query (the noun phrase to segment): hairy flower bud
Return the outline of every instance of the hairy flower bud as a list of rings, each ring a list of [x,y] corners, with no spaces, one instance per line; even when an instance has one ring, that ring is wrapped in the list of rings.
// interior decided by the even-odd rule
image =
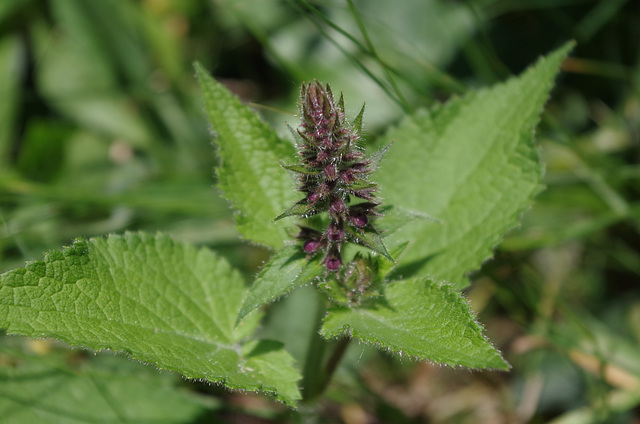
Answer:
[[[358,214],[351,214],[350,216],[350,220],[353,225],[359,228],[363,228],[364,227],[368,224],[368,219],[366,215],[362,213]]]
[[[329,222],[325,230],[302,227],[298,237],[302,242],[303,251],[311,255],[324,250],[324,263],[328,271],[337,272],[342,265],[341,250],[345,242],[359,243],[388,256],[381,241],[371,244],[369,235],[378,235],[372,224],[372,217],[379,215],[374,209],[380,204],[375,195],[378,187],[367,179],[375,169],[377,161],[367,158],[356,144],[359,139],[363,108],[352,125],[345,118],[343,97],[336,102],[328,85],[315,81],[301,85],[300,110],[302,121],[297,131],[299,138],[298,147],[301,164],[284,167],[299,174],[299,190],[306,196],[278,218],[293,215],[309,216],[324,212],[328,213]],[[360,203],[352,204],[353,198],[361,198]]]
[[[303,249],[304,251],[309,254],[317,252],[322,246],[322,242],[319,240],[315,240],[311,239],[304,242]]]
[[[326,266],[329,271],[337,271],[342,263],[339,251],[336,247],[331,247],[324,260]]]

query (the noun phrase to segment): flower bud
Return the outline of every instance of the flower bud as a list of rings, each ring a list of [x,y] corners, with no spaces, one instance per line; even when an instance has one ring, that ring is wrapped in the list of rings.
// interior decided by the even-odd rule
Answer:
[[[299,191],[305,193],[306,198],[299,201],[281,216],[300,215],[307,218],[311,211],[315,214],[327,212],[329,216],[329,223],[324,231],[317,231],[303,226],[298,237],[302,242],[302,250],[309,255],[322,251],[326,252],[323,261],[328,271],[338,271],[343,263],[340,254],[343,243],[348,241],[357,243],[358,239],[354,237],[347,237],[346,230],[361,229],[367,226],[367,232],[375,232],[371,222],[371,216],[379,215],[374,210],[379,203],[374,195],[378,186],[368,181],[368,175],[375,170],[372,160],[366,157],[357,145],[360,136],[362,112],[357,116],[353,125],[349,125],[344,115],[344,104],[342,96],[336,104],[329,86],[316,81],[303,84],[301,91],[300,110],[302,117],[302,122],[297,131],[300,137],[299,148],[300,165],[285,167],[299,174]],[[368,202],[349,206],[353,195]]]
[[[365,227],[368,223],[368,219],[366,215],[364,213],[354,214],[350,214],[350,222],[356,227],[361,228]]]
[[[317,252],[322,246],[322,242],[319,240],[308,240],[304,243],[303,248],[303,250],[307,253],[311,254]]]
[[[324,174],[327,180],[332,181],[336,179],[338,175],[337,165],[330,163],[324,169]]]
[[[329,241],[334,242],[341,242],[344,238],[344,231],[342,223],[340,222],[333,221],[329,226],[326,233]]]
[[[324,261],[327,270],[334,272],[339,270],[341,263],[342,263],[339,251],[336,249],[332,248],[328,253]]]

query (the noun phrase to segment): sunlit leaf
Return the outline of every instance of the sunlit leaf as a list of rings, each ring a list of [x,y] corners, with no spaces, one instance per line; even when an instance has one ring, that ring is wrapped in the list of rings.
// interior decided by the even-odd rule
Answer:
[[[126,352],[133,358],[167,369],[177,371],[188,377],[222,383],[229,388],[270,392],[280,400],[292,405],[299,396],[296,385],[299,375],[292,366],[292,360],[279,343],[256,339],[242,345],[241,340],[258,325],[256,320],[248,320],[236,330],[236,318],[246,293],[243,280],[226,262],[210,251],[175,242],[163,235],[128,234],[104,239],[78,240],[70,247],[48,253],[43,261],[31,262],[24,268],[13,270],[2,275],[0,289],[0,326],[9,333],[37,337],[53,337],[71,344],[98,350],[107,349]]]

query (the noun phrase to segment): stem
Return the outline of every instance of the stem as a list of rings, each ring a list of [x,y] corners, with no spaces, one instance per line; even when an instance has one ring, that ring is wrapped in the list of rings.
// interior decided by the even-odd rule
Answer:
[[[331,355],[324,366],[325,353],[330,343],[321,336],[319,332],[327,307],[327,302],[322,295],[318,295],[318,299],[316,315],[316,325],[309,341],[303,372],[302,386],[302,403],[309,404],[313,402],[325,392],[340,361],[346,351],[351,339],[349,338],[343,338],[338,341]]]
[[[347,349],[352,338],[345,337],[339,340],[327,364],[323,382],[320,388],[319,394],[323,393],[327,388],[336,369],[339,363]]]
[[[307,350],[303,372],[302,387],[302,402],[308,402],[315,398],[320,394],[323,383],[322,374],[322,363],[327,343],[319,334],[319,330],[327,308],[326,300],[316,292],[317,300],[316,319],[312,334],[311,334]]]

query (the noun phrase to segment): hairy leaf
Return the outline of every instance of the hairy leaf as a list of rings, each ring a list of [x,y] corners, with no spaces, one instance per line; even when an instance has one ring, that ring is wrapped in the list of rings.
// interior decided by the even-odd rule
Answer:
[[[383,144],[396,140],[376,174],[385,203],[436,217],[442,224],[415,219],[385,240],[388,246],[408,240],[412,242],[399,264],[397,276],[430,276],[436,279],[449,281],[458,289],[468,284],[465,275],[478,267],[492,255],[491,251],[500,241],[504,233],[517,225],[521,214],[529,208],[533,198],[540,189],[542,171],[533,137],[534,130],[560,64],[572,46],[568,44],[541,60],[522,75],[492,88],[469,93],[429,112],[421,111],[409,117],[384,137]]]
[[[394,258],[388,252],[379,234],[374,229],[364,229],[359,231],[347,226],[345,229],[350,239],[355,243],[367,247],[383,256],[389,261],[394,262]]]
[[[451,286],[438,284],[428,280],[413,279],[393,282],[384,289],[384,300],[378,300],[356,307],[336,307],[331,309],[324,322],[321,332],[324,337],[338,337],[345,334],[403,355],[453,366],[457,365],[473,368],[509,369],[509,365],[503,360],[500,354],[482,334],[482,329],[476,320],[464,298]]]
[[[297,287],[304,285],[312,281],[326,269],[319,260],[308,260],[298,245],[283,248],[266,264],[251,287],[248,295],[240,310],[238,322],[255,309],[274,301],[283,295]]]
[[[272,221],[301,196],[295,191],[292,177],[279,164],[293,161],[295,157],[295,149],[291,143],[283,140],[255,114],[221,84],[210,77],[201,65],[196,64],[195,68],[203,94],[205,108],[217,137],[215,141],[218,146],[221,163],[217,170],[218,185],[235,210],[238,231],[248,240],[275,248],[283,246],[283,241],[290,238],[286,231],[286,223]]]
[[[188,377],[223,383],[227,387],[248,390],[261,390],[275,394],[279,400],[293,404],[299,395],[296,385],[299,375],[291,365],[292,359],[277,342],[256,341],[242,345],[240,341],[258,322],[249,320],[235,330],[235,322],[246,292],[241,276],[222,259],[205,249],[198,250],[190,245],[178,243],[163,235],[129,234],[105,239],[78,240],[73,246],[46,254],[45,261],[31,262],[24,268],[2,274],[0,289],[0,327],[6,328],[8,333],[37,337],[55,337],[68,343],[98,350],[107,349],[126,352],[133,358],[167,369],[177,371]]]

